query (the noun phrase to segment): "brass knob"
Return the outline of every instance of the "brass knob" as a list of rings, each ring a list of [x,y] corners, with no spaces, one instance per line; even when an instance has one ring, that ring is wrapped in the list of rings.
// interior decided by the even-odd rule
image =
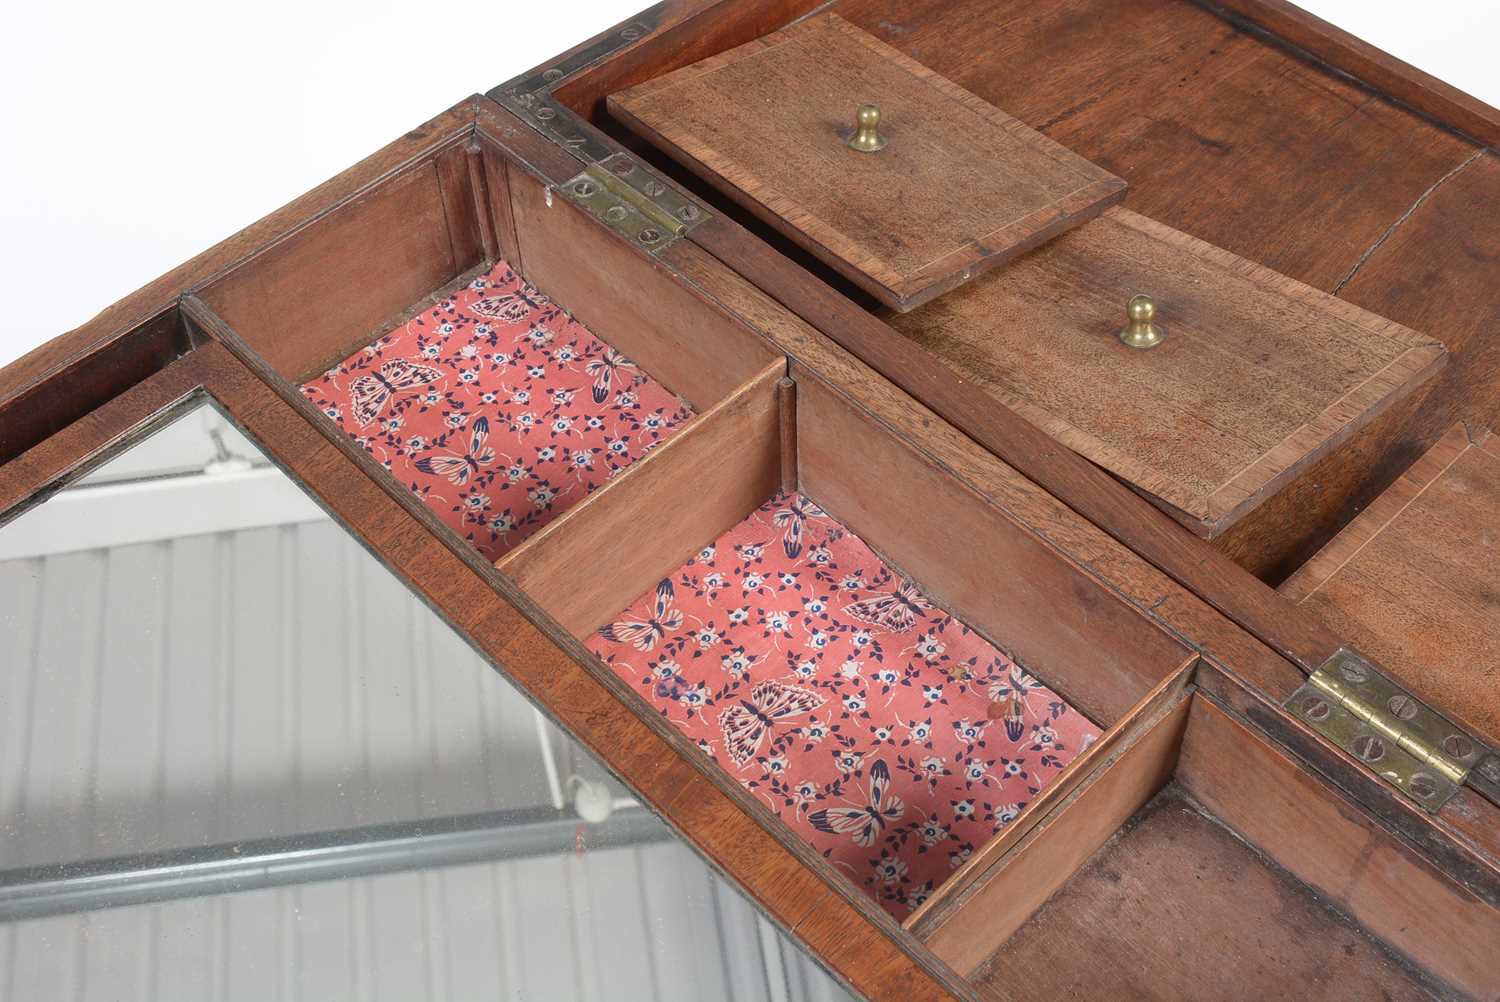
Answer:
[[[876,152],[886,147],[886,140],[878,134],[878,128],[881,116],[879,108],[871,103],[860,107],[857,112],[855,132],[847,144],[849,148],[863,152]]]
[[[1155,303],[1149,296],[1138,294],[1130,299],[1126,308],[1128,324],[1119,332],[1120,341],[1131,347],[1144,349],[1154,347],[1164,339],[1165,331],[1154,323]]]

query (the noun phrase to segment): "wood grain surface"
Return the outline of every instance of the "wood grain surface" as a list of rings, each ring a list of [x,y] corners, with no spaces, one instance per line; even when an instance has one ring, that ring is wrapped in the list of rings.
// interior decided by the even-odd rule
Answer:
[[[1235,26],[1186,0],[840,0],[839,15],[1128,182],[1131,209],[1329,292],[1428,188],[1474,153],[1475,145]]]
[[[738,523],[773,494],[779,485],[782,467],[778,384],[785,376],[785,362],[780,359],[759,376],[685,425],[682,429],[498,561],[496,565],[573,635],[583,640],[693,555],[698,549]]]
[[[1106,998],[1141,1000],[1322,1000],[1414,1002],[1436,998],[1395,956],[1181,796],[1177,787],[1169,787],[1111,840],[1020,930],[975,978],[989,998],[1001,999]]]
[[[1286,0],[1203,0],[1206,8],[1224,11],[1265,32],[1298,55],[1327,64],[1331,68],[1361,81],[1401,104],[1490,146],[1500,142],[1500,110],[1413,66]]]
[[[431,162],[407,172],[262,251],[256,268],[237,268],[219,281],[210,282],[198,293],[283,374],[294,381],[321,370],[364,342],[378,325],[480,261],[477,253],[461,263],[454,258],[439,172]],[[298,332],[297,338],[283,336],[290,327]]]
[[[1363,928],[1459,992],[1490,1002],[1500,996],[1500,954],[1492,945],[1500,940],[1500,909],[1476,897],[1467,886],[1440,871],[1398,835],[1354,808],[1348,799],[1300,761],[1269,742],[1207,698],[1196,700],[1178,761],[1177,781],[1206,811]]]
[[[795,365],[791,372],[798,381],[798,437],[800,482],[807,495],[902,573],[921,585],[924,595],[979,632],[1096,723],[1107,726],[1115,722],[1160,681],[1174,673],[1191,652],[1136,609],[1038,541],[972,489],[873,420],[809,370]]]
[[[1093,781],[1097,774],[1117,763],[1123,750],[1133,745],[1144,733],[1152,729],[1180,702],[1191,685],[1199,661],[1194,655],[1175,673],[1162,680],[1130,711],[1110,726],[1003,829],[976,850],[931,897],[903,921],[903,926],[925,939],[963,911],[965,901],[988,880],[992,869],[1002,864],[1009,851],[1039,825],[1051,818],[1053,808],[1063,802],[1074,790]]]
[[[1457,425],[1281,588],[1282,593],[1326,620],[1421,697],[1492,744],[1500,742],[1500,449],[1488,432],[1471,436],[1463,425]]]
[[[990,275],[891,322],[901,332],[1060,441],[1185,515],[1191,528],[1210,539],[1222,532],[1298,471],[1435,372],[1444,359],[1440,343],[1123,208],[1114,209]],[[1125,321],[1125,304],[1135,292],[1153,296],[1166,339],[1150,350],[1129,349],[1116,336]]]
[[[1188,0],[901,0],[841,0],[840,15],[1129,182],[1131,209],[1442,340],[1453,354],[1447,368],[1405,415],[1392,415],[1376,440],[1351,439],[1358,456],[1318,464],[1303,489],[1258,525],[1250,518],[1223,545],[1238,561],[1277,581],[1335,533],[1456,419],[1493,428],[1500,405],[1500,349],[1478,332],[1493,329],[1500,309],[1500,285],[1490,279],[1499,232],[1500,170],[1490,169],[1494,154],[1401,106],[1406,101],[1443,118],[1440,108],[1414,99],[1425,83],[1374,77],[1368,88],[1294,49],[1301,45],[1349,73],[1362,72],[1292,22],[1307,16],[1276,0],[1243,0],[1225,5],[1273,29],[1292,31],[1290,48]],[[1456,115],[1447,124],[1465,129]]]
[[[1480,429],[1500,427],[1500,291],[1495,275],[1500,262],[1500,156],[1492,149],[1477,152],[1418,204],[1369,255],[1340,290],[1341,297],[1409,325],[1441,340],[1453,353],[1449,368],[1439,375],[1412,423],[1419,440],[1432,441],[1458,419]]]
[[[1122,196],[1125,184],[833,14],[824,14],[614,95],[608,101],[613,113],[887,304],[904,311],[1093,215]],[[887,147],[873,155],[846,148],[858,106],[877,103]]]

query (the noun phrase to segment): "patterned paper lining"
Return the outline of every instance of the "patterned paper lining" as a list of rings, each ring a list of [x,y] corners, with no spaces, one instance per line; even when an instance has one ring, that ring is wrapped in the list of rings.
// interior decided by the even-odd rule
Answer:
[[[779,495],[713,543],[592,637],[588,645],[688,737],[763,800],[800,835],[862,885],[898,919],[910,913],[970,854],[1005,825],[1100,732],[1098,728],[964,624],[931,605],[911,583],[898,578],[864,543],[801,495]]]
[[[303,387],[304,394],[490,560],[497,559],[662,441],[693,415],[686,404],[589,331],[502,262],[462,290],[377,340]]]

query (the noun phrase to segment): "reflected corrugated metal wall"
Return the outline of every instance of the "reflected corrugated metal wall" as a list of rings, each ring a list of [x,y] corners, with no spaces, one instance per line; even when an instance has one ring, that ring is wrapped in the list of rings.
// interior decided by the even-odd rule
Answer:
[[[0,853],[0,869],[401,820],[553,803],[532,708],[339,527],[324,521],[0,562]],[[663,843],[344,880],[38,919],[0,926],[0,1000],[45,999],[819,999],[848,997],[683,845]],[[600,769],[549,730],[562,773],[601,777]]]
[[[171,902],[16,923],[0,935],[0,996],[8,1000],[204,1000],[287,1002],[294,1000],[701,1000],[830,1002],[848,997],[799,951],[790,948],[739,895],[715,880],[693,852],[673,841],[569,857],[474,865]]]

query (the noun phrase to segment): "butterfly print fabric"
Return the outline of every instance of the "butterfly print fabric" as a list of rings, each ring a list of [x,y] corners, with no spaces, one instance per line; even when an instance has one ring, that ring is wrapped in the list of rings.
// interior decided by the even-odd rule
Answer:
[[[597,338],[503,263],[303,386],[306,396],[491,561],[495,560],[668,437],[693,415],[690,409],[628,359]]]
[[[591,637],[588,645],[661,713],[899,919],[904,918],[978,848],[1004,826],[1099,733],[1098,728],[964,624],[929,603],[912,584],[899,578],[863,543],[805,497],[778,495],[708,547]]]

